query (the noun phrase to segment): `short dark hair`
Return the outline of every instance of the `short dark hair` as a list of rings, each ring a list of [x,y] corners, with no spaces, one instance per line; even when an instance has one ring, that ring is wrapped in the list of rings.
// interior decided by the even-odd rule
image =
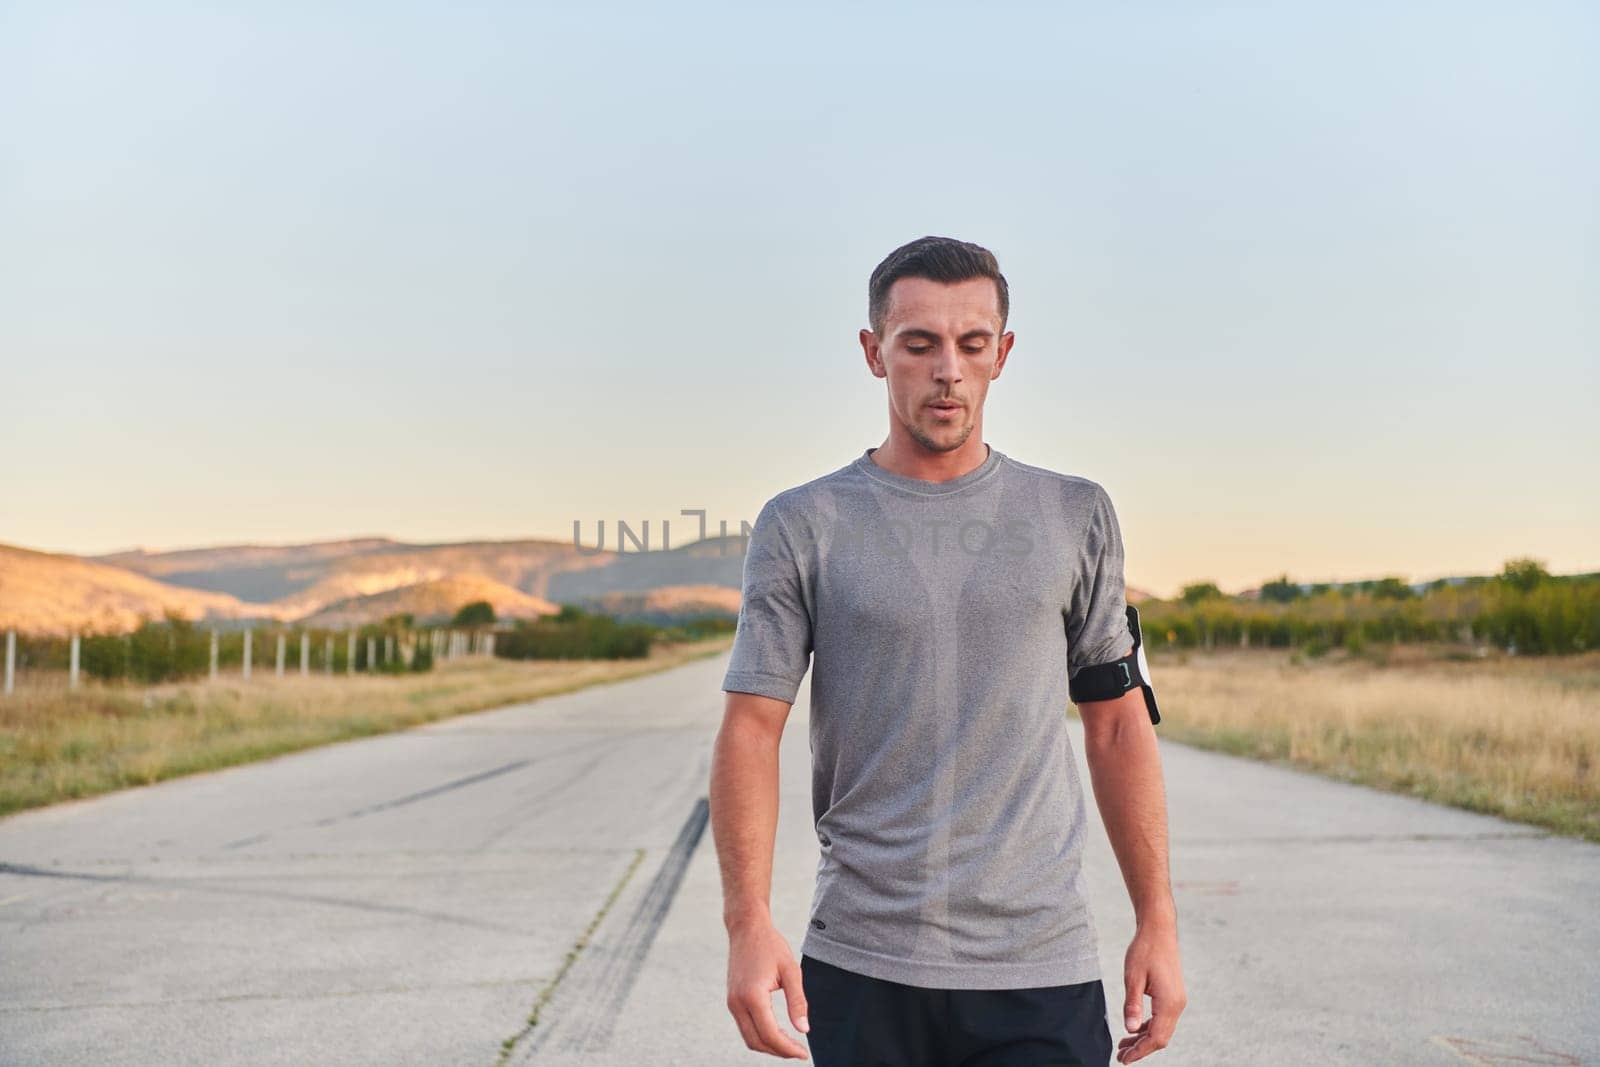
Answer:
[[[946,284],[951,284],[976,278],[991,278],[996,284],[1002,330],[1009,314],[1009,289],[993,253],[980,245],[947,237],[925,236],[895,249],[872,272],[869,282],[869,322],[874,333],[881,335],[889,304],[889,292],[894,282],[904,277],[919,277]]]

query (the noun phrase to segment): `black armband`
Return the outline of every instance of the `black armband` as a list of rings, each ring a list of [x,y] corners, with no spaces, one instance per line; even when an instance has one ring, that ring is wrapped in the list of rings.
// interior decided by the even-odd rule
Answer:
[[[1126,608],[1129,629],[1133,638],[1133,652],[1115,661],[1082,667],[1069,678],[1069,695],[1074,704],[1114,699],[1137,686],[1142,688],[1146,706],[1152,724],[1159,724],[1160,717],[1150,678],[1150,673],[1143,645],[1137,610],[1129,603]]]

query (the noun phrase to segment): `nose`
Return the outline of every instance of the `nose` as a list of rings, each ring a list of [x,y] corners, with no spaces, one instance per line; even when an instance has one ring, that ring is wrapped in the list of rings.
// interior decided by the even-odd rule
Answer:
[[[933,375],[936,382],[947,386],[956,384],[962,380],[959,353],[955,346],[942,347],[934,366]]]

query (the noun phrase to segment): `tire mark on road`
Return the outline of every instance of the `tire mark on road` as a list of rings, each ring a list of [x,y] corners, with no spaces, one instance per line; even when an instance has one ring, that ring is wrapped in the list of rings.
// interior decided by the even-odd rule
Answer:
[[[602,736],[587,742],[555,749],[522,759],[383,802],[301,824],[320,828],[428,799],[543,762],[566,759],[575,753],[592,748],[609,745],[613,739]],[[273,835],[270,830],[226,843],[218,847],[220,851],[238,850],[267,840]]]
[[[365,807],[352,810],[341,815],[330,816],[316,820],[311,825],[321,827],[410,804],[490,779],[527,766],[533,761],[529,759],[522,759],[485,771],[447,782],[437,786]],[[223,844],[219,850],[233,850],[266,841],[272,834],[264,832]]]
[[[557,1020],[558,1025],[539,1033],[529,1047],[530,1053],[547,1045],[557,1028],[561,1033],[560,1049],[587,1052],[608,1048],[616,1021],[643,966],[647,954],[675,898],[691,858],[704,833],[709,817],[708,797],[698,798],[658,871],[619,937],[586,958],[586,969],[577,983],[583,995],[575,995],[574,1012]]]
[[[588,748],[597,747],[602,749],[587,760],[568,770],[566,774],[549,783],[544,784],[530,796],[518,799],[519,812],[516,817],[492,831],[479,842],[478,850],[487,850],[513,831],[527,828],[527,819],[520,811],[534,808],[571,788],[592,778],[597,768],[603,763],[614,756],[616,751],[613,738],[598,739],[593,745],[576,746],[563,754],[568,754]]]
[[[369,912],[417,917],[432,921],[464,926],[505,934],[526,935],[529,931],[499,923],[482,921],[470,917],[422,909],[317,894],[274,891],[208,884],[222,878],[198,879],[130,874],[107,874],[39,867],[0,860],[0,874],[97,884],[113,883],[158,886],[229,896],[253,897],[323,905]]]
[[[344,820],[357,818],[370,814],[403,806],[471,785],[526,767],[534,761],[525,758],[485,771],[454,780],[391,800],[353,810],[341,816],[335,816],[316,821],[316,825],[323,826]]]
[[[566,974],[572,967],[588,943],[590,937],[614,904],[642,861],[646,850],[636,849],[634,858],[608,896],[606,900],[567,955],[563,964],[556,974],[540,991],[522,1029],[502,1041],[496,1065],[503,1065],[507,1063],[516,1046],[540,1021],[540,1013]]]
[[[1277,835],[1244,835],[1233,837],[1188,837],[1177,843],[1185,847],[1200,847],[1211,846],[1232,847],[1263,844],[1370,844],[1420,842],[1462,842],[1504,840],[1542,840],[1557,836],[1551,831],[1531,829],[1521,830],[1466,832],[1365,833]]]

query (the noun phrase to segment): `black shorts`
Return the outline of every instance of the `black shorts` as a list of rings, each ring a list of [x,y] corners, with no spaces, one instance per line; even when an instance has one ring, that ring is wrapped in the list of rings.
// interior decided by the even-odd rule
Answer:
[[[988,990],[922,988],[870,977],[803,955],[800,960],[810,1027],[806,1037],[815,1067],[1104,1067],[1111,1062],[1113,1047],[1102,980],[1062,986]]]

